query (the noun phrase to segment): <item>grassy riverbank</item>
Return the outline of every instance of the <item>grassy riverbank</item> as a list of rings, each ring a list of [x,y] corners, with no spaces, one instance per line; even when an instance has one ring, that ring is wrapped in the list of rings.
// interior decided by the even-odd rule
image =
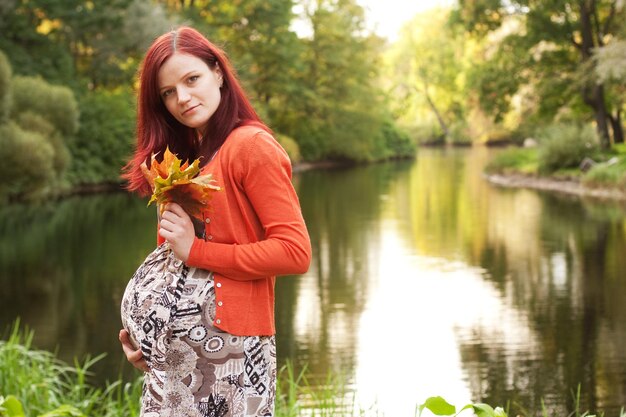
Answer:
[[[0,340],[0,417],[131,417],[138,416],[142,385],[141,376],[131,382],[115,381],[102,388],[92,385],[89,381],[89,369],[100,357],[88,358],[81,362],[75,361],[73,365],[64,364],[52,353],[35,349],[32,345],[33,333],[21,330],[15,324],[7,340]],[[296,374],[291,366],[284,366],[279,373],[275,417],[300,417],[371,416],[382,417],[383,413],[375,409],[362,410],[357,407],[353,395],[349,394],[345,383],[340,375],[329,375],[322,385],[314,388],[307,382],[306,371]],[[474,415],[478,417],[507,417],[509,410],[480,403],[468,404],[458,408],[448,403],[442,397],[431,397],[416,408],[415,415],[421,415],[425,409],[431,414],[441,416]],[[575,397],[575,410],[567,417],[585,417],[590,413],[581,411],[579,404],[580,390]],[[552,417],[545,408],[539,413],[526,413],[543,417]],[[626,417],[623,408],[618,417]]]
[[[510,148],[503,151],[494,158],[485,169],[485,173],[490,180],[501,185],[537,188],[574,194],[611,198],[626,199],[626,144],[620,144],[607,151],[591,150],[586,157],[582,152],[575,156],[567,155],[548,155],[549,151],[540,146],[528,148]],[[580,165],[585,158],[588,164],[585,169],[581,169]]]
[[[21,330],[15,325],[6,340],[0,340],[0,417],[124,417],[139,416],[139,408],[143,378],[139,377],[131,382],[116,381],[107,383],[105,387],[97,387],[90,382],[90,367],[102,357],[88,357],[83,362],[76,361],[71,365],[62,362],[52,353],[36,349],[32,346],[33,332]],[[296,373],[291,366],[286,366],[280,370],[278,378],[279,382],[276,405],[276,417],[325,416],[353,415],[354,403],[353,397],[347,394],[347,389],[339,376],[329,377],[324,383],[322,388],[311,389],[304,372]],[[365,415],[358,411],[355,415]]]

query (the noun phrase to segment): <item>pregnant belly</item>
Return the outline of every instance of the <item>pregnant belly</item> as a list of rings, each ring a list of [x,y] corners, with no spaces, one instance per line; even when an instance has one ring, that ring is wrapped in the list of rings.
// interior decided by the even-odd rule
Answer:
[[[143,356],[150,367],[156,359],[164,355],[172,338],[188,336],[189,331],[200,322],[213,324],[214,314],[214,292],[212,274],[208,271],[188,267],[174,256],[166,243],[156,248],[139,267],[127,285],[121,303],[121,318],[123,326],[129,333],[135,347],[142,350]]]

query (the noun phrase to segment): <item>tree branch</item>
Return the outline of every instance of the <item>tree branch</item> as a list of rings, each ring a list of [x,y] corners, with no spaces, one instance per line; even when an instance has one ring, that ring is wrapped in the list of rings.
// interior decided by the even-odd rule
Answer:
[[[595,36],[596,39],[595,44],[600,47],[603,46],[603,34],[598,15],[598,9],[597,5],[596,0],[591,0],[590,7]]]

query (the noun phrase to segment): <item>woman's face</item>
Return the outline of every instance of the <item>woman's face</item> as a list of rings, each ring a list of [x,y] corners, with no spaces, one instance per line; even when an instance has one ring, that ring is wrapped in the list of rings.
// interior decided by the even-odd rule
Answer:
[[[158,83],[160,95],[167,109],[174,118],[184,125],[196,129],[203,134],[209,120],[218,107],[221,97],[220,88],[222,81],[222,75],[220,69],[211,70],[204,61],[192,55],[176,52],[161,67],[158,73]]]

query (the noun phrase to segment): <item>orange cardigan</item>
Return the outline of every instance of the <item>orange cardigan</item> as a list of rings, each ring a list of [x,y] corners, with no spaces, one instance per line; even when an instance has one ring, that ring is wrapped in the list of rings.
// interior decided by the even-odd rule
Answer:
[[[306,273],[311,259],[311,247],[308,233],[302,216],[298,198],[291,182],[291,164],[285,151],[271,135],[258,127],[242,126],[233,131],[211,161],[202,170],[203,174],[210,173],[223,190],[215,193],[203,215],[206,239],[195,238],[186,265],[214,271],[216,298],[216,315],[215,326],[234,335],[275,335],[274,308],[274,296],[275,276]]]

